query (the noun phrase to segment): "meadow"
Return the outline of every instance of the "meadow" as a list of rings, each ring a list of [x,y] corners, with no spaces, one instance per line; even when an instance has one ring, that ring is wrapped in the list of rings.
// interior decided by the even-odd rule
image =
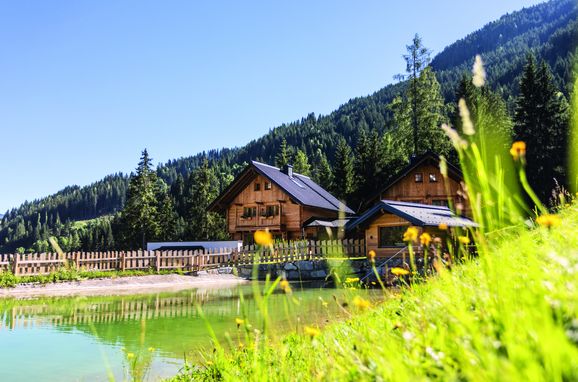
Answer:
[[[265,325],[253,327],[244,317],[237,318],[238,333],[229,337],[228,346],[215,340],[213,352],[206,352],[204,363],[187,366],[173,381],[205,380],[210,381],[247,381],[378,380],[559,381],[578,380],[578,219],[578,207],[572,194],[563,190],[557,194],[555,206],[546,207],[538,199],[526,179],[525,158],[527,148],[524,142],[511,142],[494,129],[489,107],[482,100],[478,106],[478,117],[473,122],[465,105],[460,105],[464,128],[459,132],[448,126],[443,127],[458,152],[475,221],[481,226],[468,233],[477,244],[477,255],[471,256],[461,248],[469,241],[463,238],[456,248],[447,243],[452,262],[442,262],[438,256],[426,274],[418,274],[414,269],[399,272],[402,288],[379,303],[373,303],[357,295],[351,281],[343,286],[351,291],[348,301],[335,299],[324,304],[336,304],[347,313],[348,319],[322,328],[313,324],[295,325],[294,334],[277,338]],[[283,288],[287,294],[287,306],[291,305],[291,291],[282,280],[275,280],[266,291],[254,290],[261,300],[260,313],[267,319],[267,298],[272,288]],[[474,70],[474,85],[483,87],[485,76],[481,63]],[[410,246],[420,245],[417,233],[409,230],[404,238]],[[444,173],[444,159],[439,166]],[[223,350],[232,346],[233,352]]]

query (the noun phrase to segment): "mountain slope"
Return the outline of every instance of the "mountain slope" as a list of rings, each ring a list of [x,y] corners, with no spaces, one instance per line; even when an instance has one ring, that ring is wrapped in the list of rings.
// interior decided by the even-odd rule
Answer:
[[[433,59],[431,64],[441,85],[446,102],[453,102],[456,85],[463,74],[469,72],[475,55],[480,53],[485,61],[490,85],[500,92],[511,105],[516,94],[519,77],[528,52],[532,51],[540,59],[545,59],[553,69],[557,84],[568,93],[569,89],[565,86],[570,78],[575,50],[575,42],[578,38],[578,8],[574,0],[555,0],[506,15],[447,47]],[[185,176],[207,158],[215,165],[226,167],[255,159],[271,163],[283,139],[291,146],[305,151],[314,161],[317,152],[323,152],[332,160],[338,139],[343,136],[352,146],[356,143],[360,131],[374,129],[381,132],[387,129],[394,129],[389,103],[404,90],[405,83],[397,83],[385,87],[368,96],[354,98],[326,116],[309,115],[301,120],[279,126],[263,136],[242,147],[204,152],[190,157],[173,160],[159,166],[158,173],[168,184],[172,184],[179,175]],[[53,229],[57,222],[75,221],[113,214],[122,208],[125,199],[128,179],[126,175],[116,174],[85,187],[71,186],[55,194],[23,205],[6,213],[0,224],[0,251],[11,251],[20,246],[27,246]]]

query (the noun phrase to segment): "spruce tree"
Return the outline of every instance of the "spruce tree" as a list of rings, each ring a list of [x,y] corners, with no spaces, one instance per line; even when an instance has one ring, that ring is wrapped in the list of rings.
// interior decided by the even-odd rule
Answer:
[[[128,190],[128,195],[125,207],[121,213],[122,226],[123,230],[124,244],[132,248],[146,248],[146,241],[156,238],[159,232],[157,192],[157,177],[155,172],[152,168],[152,161],[146,149],[143,152],[135,174],[131,174]]]
[[[325,154],[319,151],[319,159],[318,164],[314,173],[314,178],[316,182],[326,190],[333,190],[333,172]]]
[[[275,158],[275,162],[277,167],[282,168],[288,164],[289,164],[290,156],[289,150],[287,144],[287,142],[285,138],[282,139],[281,145],[277,154]]]
[[[299,149],[298,149],[295,155],[293,163],[293,168],[294,172],[307,176],[311,176],[311,167],[308,160],[307,154],[303,151]]]
[[[451,144],[440,127],[444,120],[444,103],[440,86],[432,69],[428,66],[420,72],[418,77],[412,80],[405,92],[403,97],[397,97],[390,103],[390,108],[393,112],[394,122],[402,138],[399,142],[403,144],[403,150],[409,155],[411,153],[419,155],[429,150],[445,155],[451,150]],[[411,84],[416,84],[415,89]]]
[[[200,167],[194,170],[190,177],[190,195],[187,201],[189,225],[188,234],[189,237],[196,240],[203,240],[220,239],[226,236],[225,218],[213,212],[208,212],[208,207],[213,200],[218,196],[218,181],[213,171],[209,166],[209,162],[206,158]]]
[[[337,146],[335,156],[335,164],[333,173],[334,183],[334,194],[341,200],[348,201],[354,190],[354,167],[352,155],[352,150],[343,137],[340,137]]]
[[[520,83],[520,92],[516,102],[515,125],[515,139],[526,142],[527,148],[526,156],[528,180],[542,199],[546,200],[555,185],[555,180],[563,184],[565,180],[565,172],[566,146],[569,120],[567,102],[563,95],[556,88],[551,72],[546,63],[542,62],[539,67],[536,65],[534,57],[530,55],[527,60]]]

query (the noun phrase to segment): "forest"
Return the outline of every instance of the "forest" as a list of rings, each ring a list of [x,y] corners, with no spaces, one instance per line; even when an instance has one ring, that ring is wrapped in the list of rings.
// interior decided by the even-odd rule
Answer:
[[[273,128],[269,133],[238,148],[212,150],[189,157],[172,160],[154,167],[153,160],[145,148],[133,174],[115,174],[84,187],[70,186],[51,196],[23,204],[5,213],[0,222],[0,252],[43,252],[52,250],[48,238],[55,237],[63,250],[96,250],[141,248],[146,241],[222,239],[226,237],[223,217],[206,211],[206,206],[226,187],[251,159],[278,165],[293,163],[296,172],[310,176],[358,212],[363,211],[366,197],[372,195],[409,161],[411,155],[430,150],[446,156],[452,162],[457,157],[440,126],[445,122],[462,131],[460,112],[466,104],[475,123],[478,110],[491,110],[496,120],[496,133],[505,133],[528,144],[528,178],[544,202],[549,202],[553,189],[559,190],[565,186],[565,150],[569,120],[568,103],[578,32],[578,8],[574,0],[555,0],[504,16],[449,46],[430,60],[426,36],[417,36],[407,44],[407,52],[400,52],[400,71],[405,71],[395,82],[368,96],[352,99],[327,116],[316,116],[313,112],[300,120]],[[487,86],[481,90],[471,85],[471,75],[476,55],[480,55],[487,73]]]

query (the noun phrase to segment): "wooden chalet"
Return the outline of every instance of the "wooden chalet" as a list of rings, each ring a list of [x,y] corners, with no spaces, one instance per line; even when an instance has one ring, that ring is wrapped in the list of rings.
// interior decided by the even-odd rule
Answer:
[[[462,184],[463,178],[461,171],[451,163],[447,163],[448,173],[447,181],[443,177],[439,168],[439,156],[432,152],[428,152],[418,157],[412,158],[410,164],[392,178],[379,193],[370,199],[367,205],[371,206],[382,200],[400,201],[438,206],[452,206],[462,214],[469,215],[469,208],[467,202],[462,196],[465,195]]]
[[[308,177],[294,172],[291,165],[281,169],[256,161],[252,161],[231,184],[228,188],[223,191],[209,207],[209,211],[225,213],[227,222],[228,231],[232,240],[241,240],[246,244],[253,243],[253,235],[256,230],[269,230],[276,239],[292,240],[303,239],[317,239],[320,232],[324,232],[327,228],[321,222],[328,222],[336,227],[339,226],[335,221],[346,216],[354,215],[353,211]]]
[[[449,227],[472,227],[477,225],[466,217],[469,213],[469,205],[463,197],[462,175],[459,169],[448,163],[448,176],[446,181],[439,170],[439,157],[430,151],[416,158],[413,158],[409,165],[401,171],[376,195],[370,199],[371,207],[357,219],[349,221],[346,226],[347,236],[365,239],[367,251],[374,250],[378,257],[390,257],[407,246],[402,240],[403,234],[409,225],[420,227],[420,231],[426,231],[434,236],[443,236],[445,232],[440,231],[438,227],[441,223]]]

